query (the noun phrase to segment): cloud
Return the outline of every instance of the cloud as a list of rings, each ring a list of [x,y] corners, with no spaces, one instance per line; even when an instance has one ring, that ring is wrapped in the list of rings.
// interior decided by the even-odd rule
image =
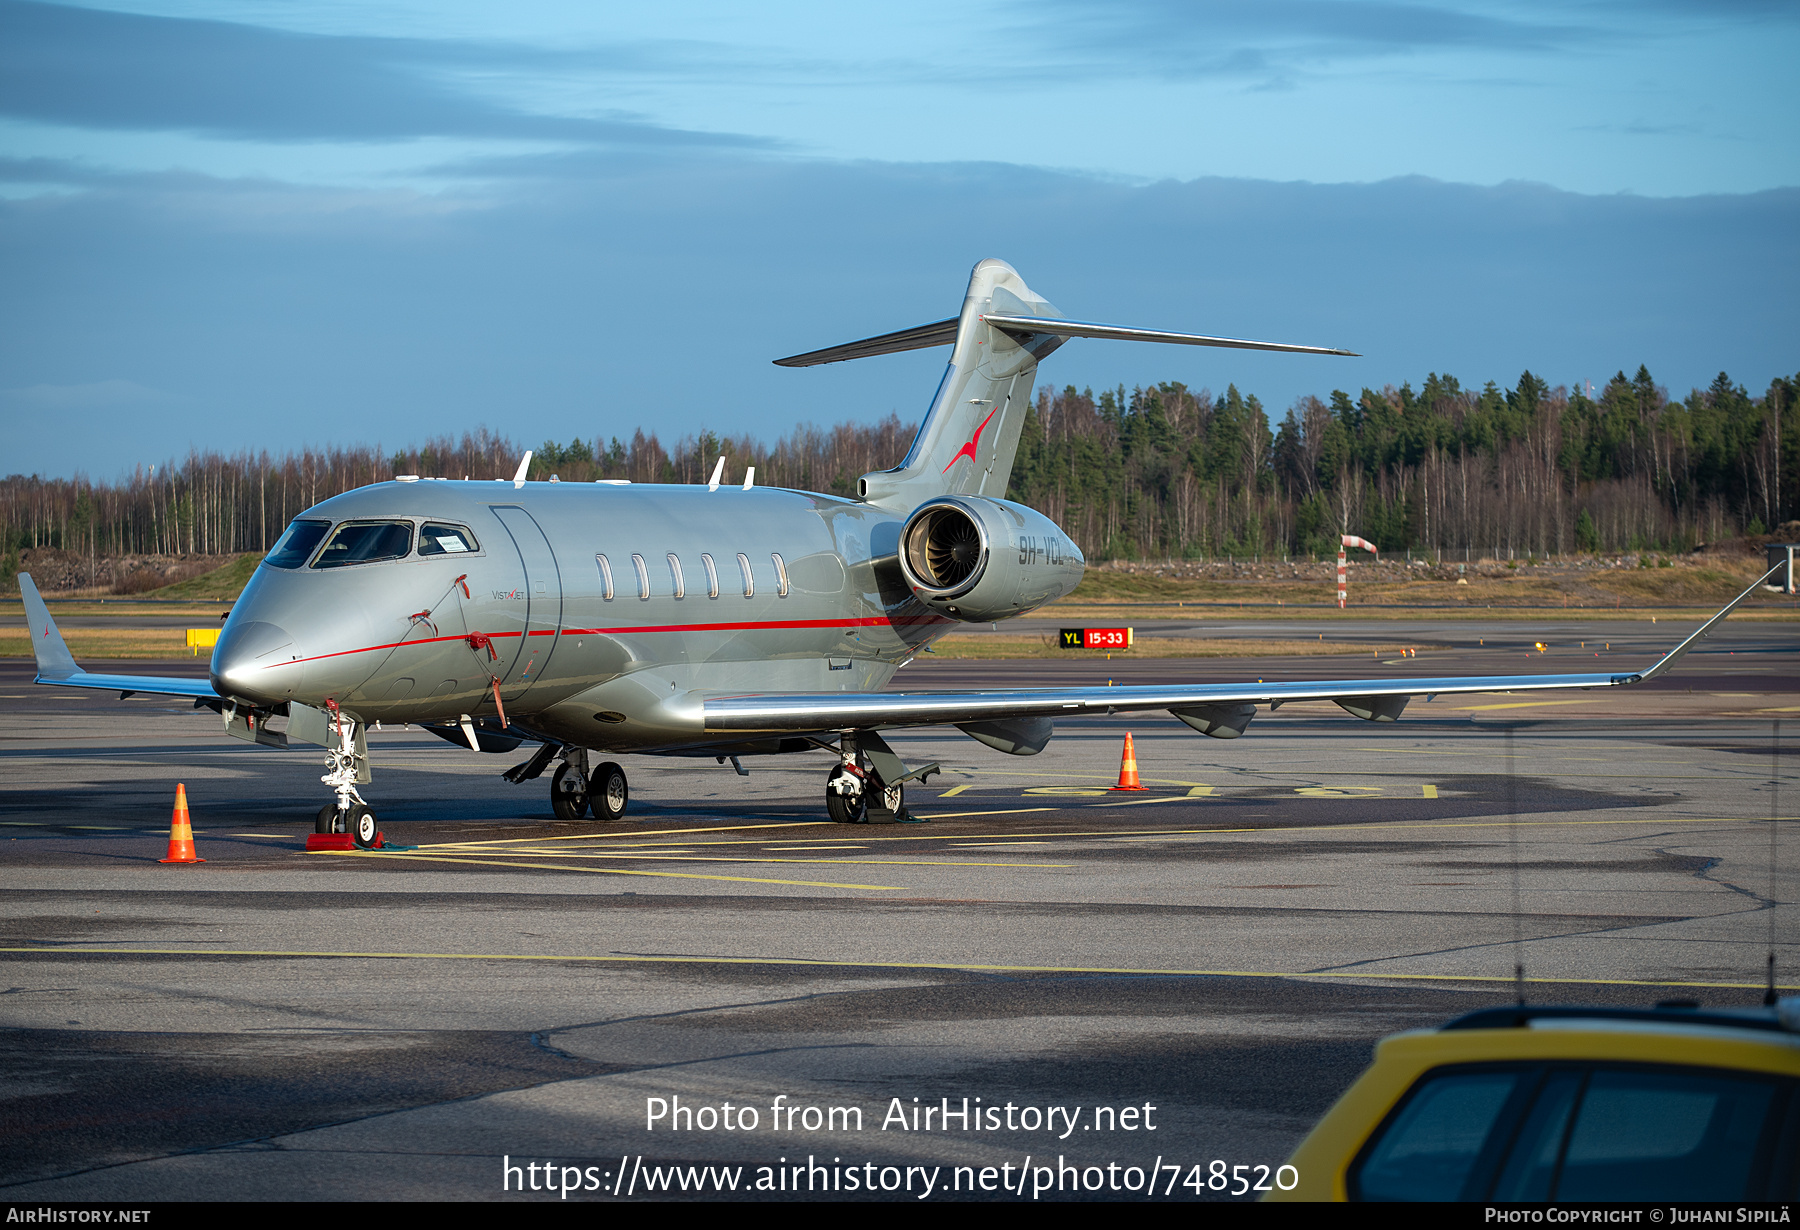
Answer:
[[[1536,18],[1528,5],[1497,14],[1472,5],[1378,0],[1109,0],[1031,0],[1028,30],[1075,61],[1095,62],[1125,60],[1153,71],[1232,76],[1260,75],[1288,67],[1426,51],[1462,50],[1542,53],[1612,38],[1607,23],[1571,20],[1566,12],[1546,7]]]
[[[382,141],[431,136],[543,140],[644,148],[753,147],[768,143],[744,135],[677,130],[620,112],[596,118],[527,112],[483,97],[466,82],[472,75],[513,73],[569,65],[570,55],[516,46],[420,39],[318,36],[218,21],[145,16],[21,0],[0,0],[0,115],[42,123],[111,130],[175,130],[222,137],[271,141]],[[628,50],[582,53],[589,69],[633,62],[642,55]]]
[[[1785,0],[1532,0],[1504,5],[1448,0],[1020,0],[1017,35],[1062,59],[1071,69],[1131,66],[1137,70],[1175,76],[1276,77],[1294,70],[1401,55],[1444,52],[1552,54],[1596,46],[1619,45],[1746,22],[1795,21],[1800,8]]]
[[[1647,365],[1677,395],[1725,370],[1754,390],[1799,364],[1800,308],[1767,271],[1800,265],[1800,190],[1685,198],[1579,195],[1532,183],[1481,187],[1410,178],[1363,185],[1212,179],[1132,185],[1003,164],[842,164],[771,159],[680,160],[620,157],[464,194],[476,206],[429,215],[393,195],[341,193],[328,202],[293,189],[293,226],[230,221],[271,208],[261,192],[193,176],[0,206],[0,380],[10,468],[103,473],[185,450],[190,439],[226,451],[327,442],[408,441],[487,424],[527,442],[659,430],[666,440],[704,427],[776,438],[800,422],[918,414],[945,358],[932,350],[797,372],[771,366],[775,357],[934,320],[954,312],[973,262],[998,255],[1072,317],[1357,349],[1366,359],[1334,359],[1079,341],[1060,349],[1040,380],[1098,387],[1172,380],[1220,389],[1231,382],[1279,410],[1298,396],[1454,374],[1468,385],[1514,382],[1525,367],[1563,383]],[[166,390],[187,400],[151,404],[139,390]]]

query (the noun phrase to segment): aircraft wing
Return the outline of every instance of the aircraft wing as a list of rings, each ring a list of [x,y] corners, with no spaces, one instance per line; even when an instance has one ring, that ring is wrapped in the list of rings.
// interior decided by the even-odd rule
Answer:
[[[35,683],[135,693],[189,697],[199,700],[217,701],[220,697],[208,678],[153,676],[88,673],[77,666],[29,573],[21,573],[18,577],[37,668]]]
[[[1208,720],[1240,734],[1252,705],[1330,699],[1356,716],[1376,721],[1395,721],[1410,696],[1607,688],[1637,684],[1667,671],[1777,571],[1772,569],[1649,668],[1637,672],[1318,680],[1301,682],[916,692],[763,694],[706,698],[703,718],[708,732],[752,733],[993,722],[1021,718],[1052,718],[1087,714],[1163,710]]]

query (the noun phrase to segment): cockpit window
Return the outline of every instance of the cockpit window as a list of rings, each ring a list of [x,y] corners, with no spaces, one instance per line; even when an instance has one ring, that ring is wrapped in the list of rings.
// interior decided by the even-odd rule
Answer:
[[[404,557],[410,549],[412,524],[405,521],[381,521],[377,522],[351,522],[340,525],[311,567],[318,569],[340,567]]]
[[[297,520],[292,522],[274,548],[265,558],[264,562],[273,567],[288,569],[303,567],[330,527],[330,521]]]
[[[418,551],[421,556],[471,553],[479,550],[478,545],[471,532],[465,527],[434,523],[427,523],[421,528]]]

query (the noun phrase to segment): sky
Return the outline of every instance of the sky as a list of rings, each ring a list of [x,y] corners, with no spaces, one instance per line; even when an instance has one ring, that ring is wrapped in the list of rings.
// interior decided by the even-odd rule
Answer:
[[[1298,396],[1422,381],[1429,371],[1510,386],[1526,368],[1568,386],[1645,366],[1678,397],[1724,370],[1755,394],[1800,367],[1800,85],[1800,5],[1774,0],[1106,0],[973,0],[893,6],[430,1],[134,0],[101,6],[0,0],[0,472],[108,478],[188,452],[359,443],[398,447],[485,424],[523,441],[716,431],[774,438],[798,425],[921,414],[946,354],[935,350],[795,371],[770,359],[953,315],[975,261],[997,255],[1069,317],[1354,349],[1357,360],[1078,340],[1045,363],[1039,382],[1104,387],[1168,381],[1257,394],[1276,420]]]

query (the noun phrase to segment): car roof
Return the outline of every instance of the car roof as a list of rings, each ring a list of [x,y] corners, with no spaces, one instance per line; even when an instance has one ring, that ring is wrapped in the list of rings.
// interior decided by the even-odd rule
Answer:
[[[1777,1007],[1703,1009],[1691,1001],[1668,1002],[1651,1008],[1568,1005],[1516,1005],[1478,1010],[1444,1024],[1439,1031],[1528,1028],[1538,1022],[1585,1021],[1613,1021],[1655,1025],[1722,1028],[1781,1033],[1800,1033],[1800,1000],[1789,999]]]

